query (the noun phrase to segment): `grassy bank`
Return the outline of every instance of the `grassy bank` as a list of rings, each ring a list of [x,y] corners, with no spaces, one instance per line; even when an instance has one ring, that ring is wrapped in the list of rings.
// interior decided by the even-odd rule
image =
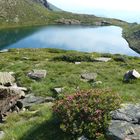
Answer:
[[[127,71],[135,68],[136,70],[140,72],[139,61],[140,63],[140,58],[117,55],[104,54],[90,53],[82,53],[74,51],[68,51],[52,49],[14,49],[5,53],[1,53],[0,58],[1,61],[0,66],[0,71],[11,71],[15,72],[16,77],[18,84],[25,87],[30,88],[31,92],[37,95],[45,97],[50,96],[56,95],[52,89],[55,87],[64,87],[64,92],[58,96],[62,97],[66,95],[71,94],[75,92],[80,89],[93,89],[95,88],[108,89],[108,88],[119,93],[124,102],[139,102],[140,96],[140,90],[139,86],[140,84],[140,80],[135,80],[129,83],[123,83],[122,81],[124,73]],[[45,104],[34,106],[28,111],[17,114],[16,113],[8,116],[7,121],[3,124],[0,125],[0,130],[4,130],[6,134],[5,140],[13,139],[18,140],[47,140],[45,139],[53,140],[70,139],[70,137],[65,135],[59,128],[57,122],[53,116],[52,112],[51,103],[45,103]],[[27,77],[27,73],[33,69],[43,69],[47,70],[48,74],[46,78],[40,81],[34,81]],[[102,84],[97,85],[93,82],[86,82],[81,80],[80,75],[85,72],[94,72],[98,74],[97,81],[102,81]],[[112,60],[108,62],[93,62],[93,59],[101,56],[112,57]],[[82,60],[81,64],[77,65],[73,63],[78,61]]]

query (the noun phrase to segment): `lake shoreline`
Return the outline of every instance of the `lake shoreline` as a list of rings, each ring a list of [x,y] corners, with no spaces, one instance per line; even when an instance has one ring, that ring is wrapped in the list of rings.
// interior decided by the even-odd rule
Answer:
[[[27,27],[2,30],[2,33],[0,34],[1,42],[3,42],[3,46],[1,43],[1,46],[3,49],[8,48],[57,48],[69,50],[75,50],[83,52],[92,52],[105,53],[118,54],[122,54],[130,56],[140,56],[132,50],[130,49],[129,45],[125,39],[122,35],[122,28],[117,26],[109,25],[111,26],[95,26],[91,25],[87,26],[83,25],[49,25],[47,26]],[[7,38],[3,37],[4,33]],[[4,40],[6,40],[5,44],[4,45]],[[75,41],[73,43],[73,37]]]
[[[140,25],[138,24],[129,23],[125,21],[117,19],[111,18],[95,17],[97,16],[92,15],[80,14],[76,14],[68,12],[50,12],[48,17],[48,21],[47,22],[43,22],[33,23],[35,24],[27,23],[29,24],[24,23],[21,25],[17,23],[11,23],[4,24],[0,26],[0,29],[12,28],[16,28],[16,27],[20,28],[25,27],[25,28],[32,27],[44,26],[55,25],[65,25],[65,23],[58,24],[58,21],[63,19],[64,20],[75,21],[79,21],[78,25],[86,26],[95,25],[100,27],[102,22],[104,22],[110,25],[112,25],[120,27],[123,29],[123,36],[128,43],[130,48],[134,50],[135,51],[140,54],[140,44],[139,39],[140,38],[136,39],[134,34],[135,32],[140,30]],[[69,24],[67,25],[70,25],[75,24],[73,23]],[[54,17],[54,18],[51,17],[55,16]]]

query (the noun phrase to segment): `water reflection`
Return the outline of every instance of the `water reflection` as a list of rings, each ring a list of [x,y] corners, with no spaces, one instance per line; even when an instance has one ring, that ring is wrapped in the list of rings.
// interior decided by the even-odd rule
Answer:
[[[8,38],[9,44],[7,44],[6,48],[58,48],[68,50],[74,50],[88,52],[94,52],[118,54],[123,54],[133,56],[140,56],[136,52],[129,48],[128,44],[125,39],[122,38],[122,29],[118,27],[113,26],[103,27],[93,27],[73,26],[48,26],[50,27],[45,27],[34,30],[24,29],[25,30],[15,31],[12,35],[11,31]]]
[[[35,28],[14,28],[12,29],[6,29],[0,30],[0,49],[3,49],[10,45],[15,43],[21,40],[26,37],[27,37],[31,35],[39,29]]]

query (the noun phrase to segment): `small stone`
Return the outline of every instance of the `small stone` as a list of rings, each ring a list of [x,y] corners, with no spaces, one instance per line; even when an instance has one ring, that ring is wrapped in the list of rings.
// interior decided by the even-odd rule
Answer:
[[[81,62],[75,62],[76,66],[77,65],[81,64]]]
[[[105,57],[98,57],[100,58],[95,58],[94,61],[99,62],[107,62],[111,60],[111,58]]]
[[[45,70],[32,70],[32,71],[28,73],[28,77],[33,78],[31,79],[39,80],[46,77],[47,73],[47,71]]]
[[[58,94],[63,92],[64,88],[54,88],[54,91]]]
[[[97,77],[97,73],[83,73],[85,74],[81,74],[81,78],[87,81],[95,81]]]

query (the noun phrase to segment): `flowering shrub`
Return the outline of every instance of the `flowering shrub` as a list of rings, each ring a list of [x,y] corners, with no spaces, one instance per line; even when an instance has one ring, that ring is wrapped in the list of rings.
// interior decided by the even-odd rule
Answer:
[[[87,137],[88,138],[96,139],[103,138],[106,130],[109,124],[109,122],[111,118],[110,116],[110,112],[116,109],[120,106],[120,99],[118,95],[109,90],[92,90],[90,91],[81,91],[73,95],[69,96],[62,100],[57,101],[53,108],[54,112],[58,117],[60,121],[60,126],[63,131],[73,135],[73,136],[77,137],[83,135]]]

